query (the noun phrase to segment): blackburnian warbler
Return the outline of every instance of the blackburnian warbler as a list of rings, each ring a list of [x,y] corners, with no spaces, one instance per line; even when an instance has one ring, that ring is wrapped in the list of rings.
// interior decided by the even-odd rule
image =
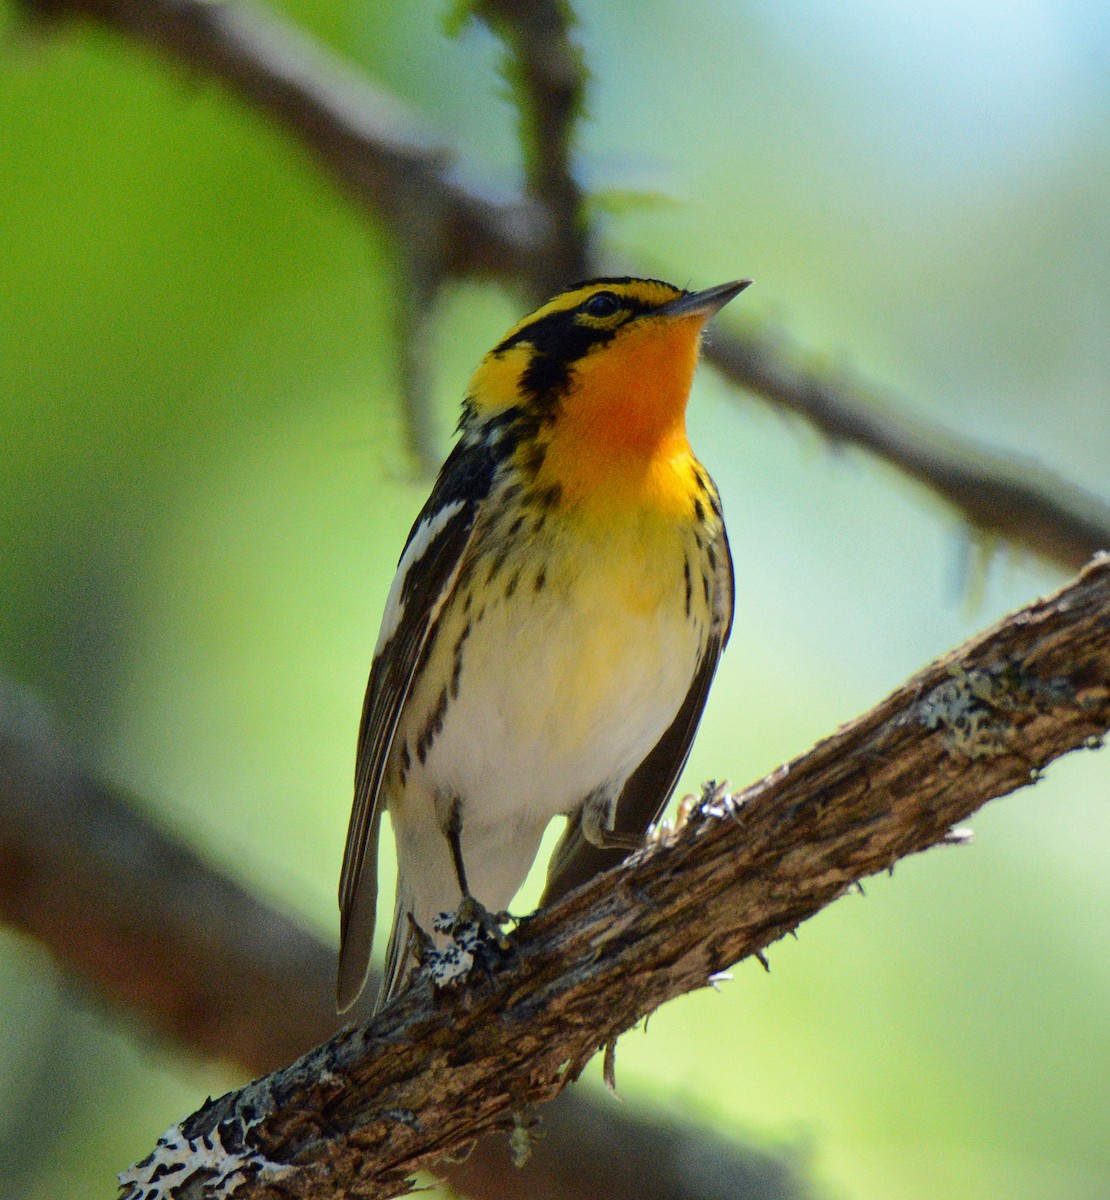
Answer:
[[[380,1006],[403,986],[411,969],[410,915],[423,930],[466,898],[494,911],[505,908],[525,879],[551,817],[567,815],[567,828],[549,866],[545,903],[629,853],[668,799],[686,760],[730,626],[733,606],[732,566],[717,490],[686,440],[685,413],[704,323],[748,284],[744,280],[693,293],[647,278],[600,278],[570,288],[519,322],[481,362],[464,401],[459,438],[408,538],[387,600],[362,713],[353,805],[340,884],[341,938],[337,1004],[343,1012],[359,997],[367,972],[376,909],[378,833],[382,811],[389,810],[397,846],[398,882]]]

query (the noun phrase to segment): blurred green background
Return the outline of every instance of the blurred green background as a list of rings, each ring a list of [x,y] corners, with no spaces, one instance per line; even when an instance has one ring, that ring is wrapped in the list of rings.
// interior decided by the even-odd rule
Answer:
[[[403,451],[396,330],[400,257],[385,231],[359,217],[299,149],[228,95],[101,31],[80,27],[41,42],[0,2],[0,670],[37,690],[94,770],[128,788],[205,853],[330,939],[364,677],[398,550],[428,488]],[[580,36],[594,79],[580,142],[583,179],[603,200],[602,243],[610,260],[700,287],[745,274],[758,281],[731,318],[779,324],[833,367],[850,366],[888,384],[912,412],[1042,464],[1110,499],[1110,9],[1100,0],[951,4],[614,0],[582,6]],[[923,855],[826,912],[770,954],[772,974],[746,963],[724,989],[675,1001],[619,1046],[618,1083],[627,1105],[648,1100],[754,1140],[804,1147],[823,1195],[848,1200],[1094,1200],[1110,1196],[1110,763],[1104,751],[1059,762],[1039,788],[991,806],[976,819],[973,848]],[[737,625],[685,780],[752,780],[878,699],[931,657],[1063,579],[1049,567],[1002,552],[966,587],[967,541],[956,519],[887,470],[726,389],[706,370],[691,409],[691,436],[723,492],[738,575]],[[113,1173],[147,1152],[164,1127],[237,1080],[230,1068],[177,1057],[60,976],[38,946],[0,932],[0,1195],[15,1200],[112,1195]],[[443,36],[443,4],[299,0],[285,11],[401,97],[479,178],[518,184],[514,118],[497,75],[499,48],[481,28]],[[444,450],[467,372],[520,311],[521,300],[486,286],[457,285],[437,303],[433,384]]]

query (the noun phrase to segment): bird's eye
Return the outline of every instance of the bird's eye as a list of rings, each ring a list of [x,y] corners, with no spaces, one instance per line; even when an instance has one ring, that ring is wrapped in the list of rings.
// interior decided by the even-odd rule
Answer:
[[[591,296],[582,306],[585,313],[593,317],[609,317],[620,311],[621,303],[618,297],[612,292],[602,291]]]

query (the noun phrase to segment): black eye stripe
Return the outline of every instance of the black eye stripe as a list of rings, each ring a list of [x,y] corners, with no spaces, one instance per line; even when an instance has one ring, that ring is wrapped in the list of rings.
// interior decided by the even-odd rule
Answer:
[[[575,364],[592,350],[611,341],[628,322],[653,311],[664,303],[683,294],[681,290],[665,284],[659,286],[674,295],[649,300],[626,291],[623,285],[642,282],[624,277],[601,277],[576,285],[570,292],[589,287],[599,289],[576,304],[532,316],[491,351],[491,357],[499,357],[519,345],[528,347],[528,358],[520,379],[520,396],[525,401],[546,396],[555,398],[566,387]],[[613,291],[604,285],[614,285]]]
[[[521,343],[531,344],[537,354],[553,354],[572,360],[584,354],[591,345],[600,340],[608,340],[613,336],[611,331],[575,322],[574,317],[576,310],[570,309],[548,314],[533,321],[499,344],[492,353],[499,354]]]
[[[612,335],[597,328],[587,333],[584,326],[578,325],[576,331],[574,317],[576,313],[585,311],[588,304],[602,295],[612,296],[618,306],[611,311],[626,309],[632,318],[649,313],[666,301],[648,303],[635,296],[599,291],[574,308],[561,309],[536,317],[497,344],[491,353],[496,356],[521,343],[529,343],[546,352],[551,352],[552,345],[561,335],[578,342],[584,335],[588,342]],[[619,284],[635,281],[620,277],[591,280],[575,286],[575,291],[580,287],[609,282]],[[681,289],[673,288],[674,296],[666,299],[672,299],[682,295]]]

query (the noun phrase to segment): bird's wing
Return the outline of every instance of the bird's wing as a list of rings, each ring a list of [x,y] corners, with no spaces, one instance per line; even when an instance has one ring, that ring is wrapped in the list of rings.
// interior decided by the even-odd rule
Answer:
[[[462,570],[483,501],[489,492],[496,464],[487,449],[460,443],[446,461],[436,484],[409,536],[386,604],[362,712],[356,759],[354,799],[339,886],[340,938],[337,1002],[340,1013],[349,1008],[362,992],[367,974],[376,913],[378,835],[382,810],[382,785],[397,725],[422,657]]]
[[[716,560],[715,583],[711,599],[712,615],[706,648],[686,696],[671,725],[626,782],[616,804],[615,832],[644,835],[649,825],[659,817],[677,783],[690,751],[718,663],[729,636],[733,616],[734,576],[727,538],[722,524],[713,545]],[[552,857],[541,905],[550,904],[603,870],[620,863],[629,853],[623,849],[602,849],[588,842],[582,829],[582,808],[569,818],[567,827]]]

